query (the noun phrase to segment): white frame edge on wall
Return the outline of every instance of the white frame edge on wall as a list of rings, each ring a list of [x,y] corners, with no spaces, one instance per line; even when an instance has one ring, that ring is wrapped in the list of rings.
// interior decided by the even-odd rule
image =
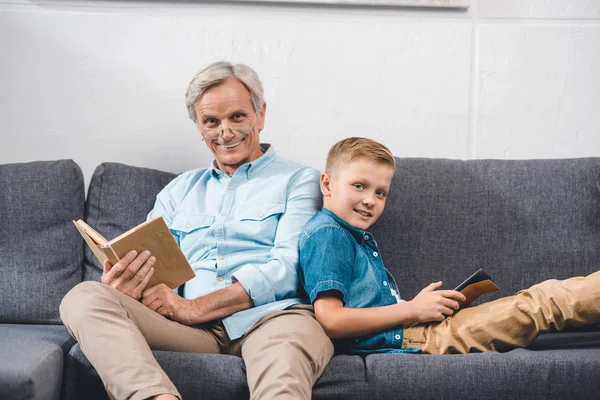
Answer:
[[[283,3],[316,4],[349,5],[374,6],[383,6],[414,7],[428,7],[451,8],[468,8],[470,4],[470,0],[232,0],[235,1],[242,2],[265,3]]]

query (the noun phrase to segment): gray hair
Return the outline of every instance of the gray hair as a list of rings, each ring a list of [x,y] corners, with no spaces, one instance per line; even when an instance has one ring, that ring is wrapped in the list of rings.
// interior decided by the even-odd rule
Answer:
[[[251,68],[243,64],[233,64],[229,62],[221,61],[211,64],[197,73],[192,79],[186,91],[186,106],[188,110],[189,117],[196,123],[197,117],[195,109],[195,105],[208,90],[223,83],[229,79],[238,79],[249,91],[255,112],[260,115],[262,111],[262,106],[264,102],[263,95],[263,87],[257,73]]]

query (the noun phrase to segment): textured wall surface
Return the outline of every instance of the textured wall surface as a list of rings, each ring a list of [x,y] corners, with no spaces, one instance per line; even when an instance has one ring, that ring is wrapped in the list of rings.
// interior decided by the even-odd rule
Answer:
[[[368,136],[385,142],[396,155],[457,158],[539,158],[600,156],[600,1],[592,0],[472,0],[468,10],[372,7],[316,6],[262,3],[125,1],[0,0],[0,163],[73,157],[82,167],[87,180],[99,162],[114,161],[178,172],[207,165],[211,158],[185,111],[184,92],[192,75],[210,62],[222,59],[246,63],[256,69],[263,79],[268,107],[266,128],[261,140],[273,143],[279,153],[322,170],[327,148],[341,138],[353,135]]]

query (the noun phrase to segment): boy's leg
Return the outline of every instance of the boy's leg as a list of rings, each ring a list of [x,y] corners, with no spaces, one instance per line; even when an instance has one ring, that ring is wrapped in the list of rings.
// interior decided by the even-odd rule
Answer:
[[[600,270],[586,277],[576,277],[561,281],[557,280],[549,280],[533,286],[512,296],[460,310],[454,315],[439,323],[420,324],[405,328],[404,347],[417,347],[430,354],[463,353],[478,351],[506,351],[516,347],[524,347],[532,343],[539,333],[553,329],[560,331],[569,326],[578,326],[600,323]]]
[[[228,339],[219,337],[209,330],[193,328],[167,319],[135,300],[110,287],[98,282],[83,282],[72,289],[64,298],[60,307],[61,318],[71,334],[79,343],[85,355],[98,372],[106,388],[107,392],[112,399],[143,399],[163,393],[171,394],[181,398],[177,390],[152,355],[151,349],[205,353],[220,353],[219,342]]]
[[[262,399],[311,399],[312,389],[315,382],[322,373],[333,354],[333,345],[315,318],[311,306],[294,306],[285,310],[269,314],[257,322],[246,336],[231,348],[232,353],[240,352],[246,366],[246,371],[251,400]]]

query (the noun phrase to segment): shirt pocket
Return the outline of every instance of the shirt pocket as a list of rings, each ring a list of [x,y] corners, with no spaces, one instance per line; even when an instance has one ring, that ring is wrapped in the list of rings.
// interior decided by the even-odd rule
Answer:
[[[240,234],[257,243],[261,243],[267,245],[273,245],[279,221],[281,216],[285,211],[285,203],[261,203],[247,206],[239,211],[239,218]]]
[[[213,223],[216,217],[207,215],[195,215],[197,216],[175,217],[170,227],[170,229],[179,240],[180,247],[183,247],[184,243],[187,245],[191,242],[195,242],[199,240],[206,239],[210,230],[208,229]]]

